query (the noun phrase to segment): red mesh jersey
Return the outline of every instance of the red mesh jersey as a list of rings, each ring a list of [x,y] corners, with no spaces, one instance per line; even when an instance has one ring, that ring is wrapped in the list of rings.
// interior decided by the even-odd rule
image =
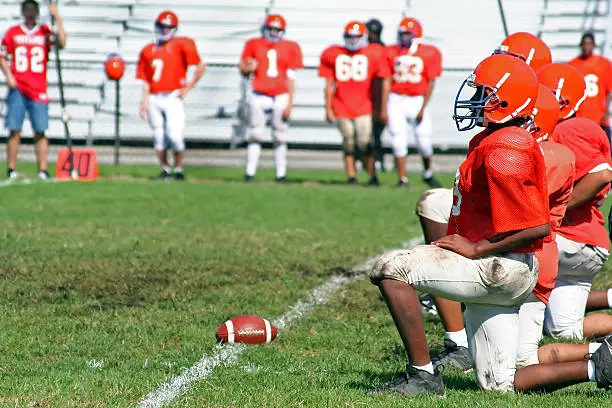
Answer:
[[[555,127],[551,139],[556,142],[565,145],[575,154],[576,164],[575,183],[579,182],[581,178],[600,165],[611,166],[610,155],[610,145],[605,133],[597,123],[585,118],[573,118],[562,122]],[[604,202],[610,187],[606,186],[590,201],[580,206],[567,211],[563,223],[559,228],[558,233],[570,240],[609,249],[609,239],[605,228],[603,215],[598,209]]]
[[[577,117],[584,117],[593,120],[599,125],[607,108],[606,98],[608,93],[612,91],[612,69],[611,62],[605,57],[598,55],[593,55],[584,59],[578,57],[573,59],[567,63],[573,66],[579,70],[584,76],[586,84],[586,98],[577,113]]]
[[[516,127],[507,127],[496,131],[483,138],[479,144],[474,146],[466,159],[460,167],[455,181],[454,200],[449,223],[449,234],[457,233],[475,242],[485,239],[490,239],[505,233],[542,225],[549,222],[548,196],[545,164],[541,149],[534,139],[526,130]],[[541,247],[543,240],[539,240],[527,246],[519,249],[515,252],[532,252]]]
[[[442,71],[442,57],[440,52],[435,46],[422,43],[416,39],[410,48],[405,48],[394,45],[387,46],[388,63],[393,77],[391,92],[403,95],[413,96],[426,94],[429,82],[440,76]]]
[[[372,113],[371,83],[374,78],[388,78],[391,74],[388,66],[384,61],[386,49],[378,44],[371,44],[359,50],[352,52],[343,47],[335,45],[328,48],[322,53],[319,69],[319,76],[328,79],[334,80],[336,88],[332,103],[334,114],[339,118],[353,119],[360,116]]]

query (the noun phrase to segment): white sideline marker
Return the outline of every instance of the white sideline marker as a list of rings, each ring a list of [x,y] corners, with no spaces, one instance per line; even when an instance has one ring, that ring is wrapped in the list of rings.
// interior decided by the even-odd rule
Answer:
[[[243,344],[217,344],[210,355],[204,354],[202,358],[190,368],[184,370],[181,374],[162,384],[158,388],[147,395],[138,403],[137,408],[158,408],[166,406],[173,402],[179,396],[187,391],[191,385],[204,379],[212,374],[217,367],[234,364],[239,356],[247,347]],[[367,275],[366,270],[371,267],[376,256],[367,259],[353,269],[354,275],[335,275],[321,285],[311,290],[307,296],[301,299],[288,311],[271,323],[281,330],[308,314],[317,306],[328,303],[332,295],[346,285],[353,282],[366,279]],[[404,247],[410,247],[422,242],[423,237],[417,237],[403,242]]]

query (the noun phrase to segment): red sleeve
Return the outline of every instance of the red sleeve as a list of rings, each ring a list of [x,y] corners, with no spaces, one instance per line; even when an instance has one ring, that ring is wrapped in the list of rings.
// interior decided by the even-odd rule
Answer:
[[[185,61],[187,66],[195,65],[199,64],[201,60],[197,50],[196,42],[191,39],[186,39],[183,45],[183,49]]]
[[[547,189],[545,181],[546,177],[544,160],[540,152],[519,150],[502,147],[491,147],[487,152],[483,152],[489,190],[491,207],[491,216],[494,232],[497,234],[539,226],[549,223],[550,217],[549,213]]]
[[[318,73],[319,77],[330,79],[335,79],[335,57],[333,48],[327,48],[322,54],[320,58],[320,63]]]
[[[293,56],[292,61],[289,67],[289,69],[300,69],[304,68],[303,59],[301,48],[298,43],[294,43],[293,52]]]
[[[12,54],[14,50],[13,43],[13,38],[9,29],[4,35],[2,39],[2,41],[0,45],[0,56],[6,57],[7,56]]]
[[[607,80],[605,86],[606,84],[606,93],[608,93],[612,92],[612,63],[610,60],[606,59],[605,60],[607,66],[605,71],[606,73],[606,78]]]
[[[564,145],[574,152],[576,159],[576,174],[575,179],[578,180],[582,178],[598,165],[607,163],[611,165],[610,156],[610,147],[609,142],[605,133],[598,125],[588,119],[580,118],[575,118],[570,121],[564,122],[557,126],[553,131],[552,139],[556,142]]]
[[[252,40],[248,40],[245,44],[241,57],[241,61],[242,61],[248,58],[255,58],[255,54],[254,49],[253,42]]]
[[[141,51],[137,67],[136,74],[136,78],[142,80],[146,81],[150,83],[151,81],[150,77],[149,72],[150,65],[145,54],[144,50],[142,51]]]
[[[431,54],[427,61],[426,74],[427,78],[430,80],[434,79],[440,76],[442,72],[442,57],[440,51],[435,47],[431,47]]]

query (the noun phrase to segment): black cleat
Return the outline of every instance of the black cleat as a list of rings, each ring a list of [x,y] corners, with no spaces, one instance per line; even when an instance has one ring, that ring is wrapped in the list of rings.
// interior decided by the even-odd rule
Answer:
[[[612,385],[612,338],[606,337],[599,348],[595,352],[590,355],[590,360],[594,361],[595,369],[595,376],[598,388],[602,388],[609,389]]]
[[[417,369],[409,365],[406,368],[406,372],[401,374],[399,378],[395,381],[369,391],[367,394],[370,395],[378,393],[383,393],[408,397],[414,396],[425,393],[435,394],[444,397],[445,391],[442,375],[443,370],[436,368],[433,374]]]
[[[400,179],[397,184],[396,187],[401,188],[405,188],[409,186],[409,183],[407,178],[403,178],[405,179]]]
[[[429,187],[434,188],[440,188],[443,186],[432,176],[428,178],[423,178],[423,180]]]
[[[374,186],[376,187],[380,186],[380,183],[378,178],[376,177],[378,176],[372,176],[369,181],[368,185],[370,186]]]
[[[358,183],[357,179],[354,177],[349,177],[347,181],[347,184],[350,185],[357,185]]]
[[[254,182],[254,176],[246,175],[245,174],[244,180],[246,183],[250,183]]]
[[[276,183],[288,183],[288,178],[287,180],[286,176],[281,176],[283,177],[276,177],[275,179]]]
[[[437,358],[432,360],[433,365],[437,367],[442,366],[447,367],[452,366],[466,373],[473,369],[473,363],[468,348],[461,346],[459,346],[454,342],[448,339],[444,339],[444,351],[441,352]]]
[[[160,180],[166,181],[172,178],[172,174],[168,171],[164,169],[162,169],[157,179]]]
[[[419,301],[421,305],[421,309],[423,314],[438,315],[438,313],[434,300],[432,296],[428,294],[424,294],[419,297]]]
[[[182,171],[176,171],[175,170],[174,175],[175,180],[180,181],[185,181],[186,178],[184,172]]]
[[[38,172],[38,178],[42,181],[46,181],[50,180],[50,176],[48,172],[49,171],[44,170]]]
[[[594,342],[598,343],[602,343],[607,339],[612,339],[612,333],[609,334],[604,336],[601,336],[594,339]]]

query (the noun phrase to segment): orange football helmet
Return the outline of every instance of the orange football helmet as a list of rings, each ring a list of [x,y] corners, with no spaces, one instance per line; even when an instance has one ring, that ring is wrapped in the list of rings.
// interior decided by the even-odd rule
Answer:
[[[538,71],[537,75],[539,82],[553,91],[560,105],[559,119],[566,119],[575,114],[586,97],[586,84],[583,76],[575,67],[562,63],[552,63],[545,66]]]
[[[551,52],[549,48],[541,39],[534,35],[526,32],[520,32],[509,35],[496,50],[495,53],[505,53],[522,59],[536,71],[548,64],[552,62]]]
[[[355,21],[351,21],[345,26],[344,33],[344,38],[345,48],[350,51],[356,51],[364,47],[367,43],[367,28],[365,24],[361,22]]]
[[[553,130],[557,123],[559,118],[560,106],[554,94],[551,89],[539,83],[538,89],[538,93],[533,111],[531,120],[526,123],[525,127],[534,137],[538,141],[546,140]]]
[[[112,80],[117,81],[121,79],[125,71],[125,63],[118,53],[114,53],[109,54],[105,64],[105,71],[108,79]]]
[[[155,31],[156,41],[159,43],[163,43],[168,41],[174,37],[178,28],[179,21],[177,15],[171,11],[167,10],[161,12],[158,16],[155,22]]]
[[[459,131],[469,130],[482,123],[483,118],[489,122],[502,124],[519,117],[529,117],[532,113],[538,92],[538,83],[536,74],[527,64],[520,59],[505,54],[495,54],[481,61],[472,74],[463,82],[456,96],[453,118]],[[471,87],[475,90],[474,94],[469,96]],[[468,120],[467,124],[462,123]]]
[[[404,17],[400,22],[398,29],[398,37],[397,42],[402,46],[406,47],[410,47],[414,38],[421,38],[423,34],[423,29],[421,23],[417,19],[410,17]]]
[[[263,37],[270,42],[275,43],[280,41],[283,39],[286,29],[287,23],[283,16],[276,14],[271,14],[266,17],[263,27]]]

